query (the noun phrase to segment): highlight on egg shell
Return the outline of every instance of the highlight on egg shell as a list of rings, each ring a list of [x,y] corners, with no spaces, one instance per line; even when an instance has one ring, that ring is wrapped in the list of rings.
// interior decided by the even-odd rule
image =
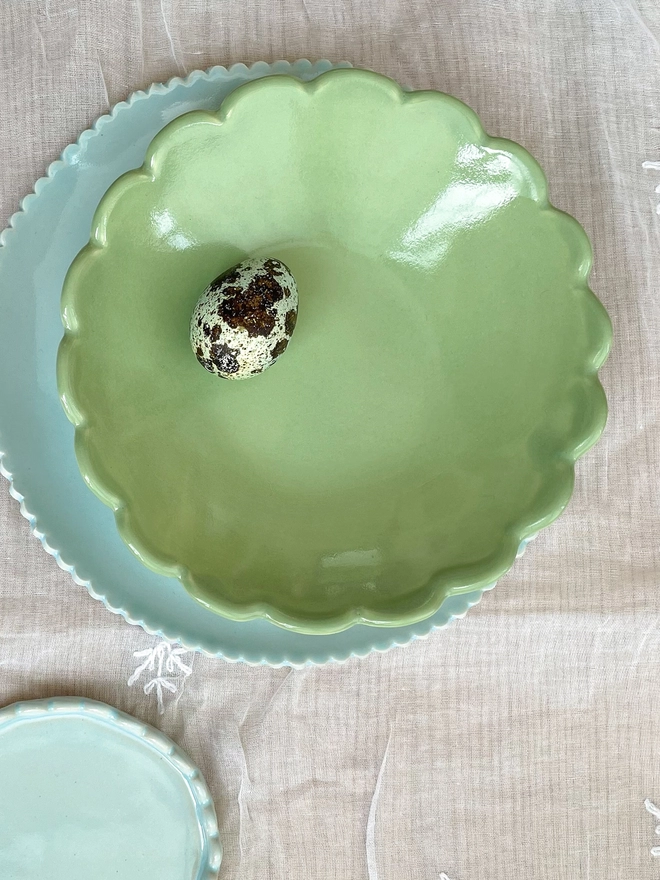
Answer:
[[[226,379],[244,379],[262,372],[272,365],[286,350],[296,325],[298,310],[298,294],[296,282],[288,267],[278,259],[248,259],[229,269],[215,279],[206,289],[198,300],[191,319],[190,332],[191,346],[200,364],[209,372]]]

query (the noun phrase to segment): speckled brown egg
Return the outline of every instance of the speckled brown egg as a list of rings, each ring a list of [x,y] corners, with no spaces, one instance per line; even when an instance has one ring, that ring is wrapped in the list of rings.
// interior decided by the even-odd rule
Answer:
[[[298,294],[295,279],[285,264],[275,259],[250,259],[231,268],[216,278],[206,289],[196,304],[191,321],[190,336],[192,348],[200,364],[208,371],[225,379],[244,379],[262,372],[273,364],[286,350],[296,324],[298,309]]]

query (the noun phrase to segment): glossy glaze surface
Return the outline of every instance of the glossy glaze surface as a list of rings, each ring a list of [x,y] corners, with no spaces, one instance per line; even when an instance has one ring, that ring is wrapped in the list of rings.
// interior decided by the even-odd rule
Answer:
[[[221,855],[214,810],[208,790],[197,769],[173,743],[157,731],[103,704],[70,698],[28,702],[0,709],[0,876],[5,880],[104,880],[212,880],[217,876]]]
[[[76,449],[83,474],[101,499],[115,509],[120,532],[139,557],[159,573],[178,576],[197,599],[236,620],[266,616],[280,625],[316,633],[337,631],[357,622],[398,625],[430,617],[448,594],[487,586],[509,567],[522,540],[556,517],[571,495],[574,459],[598,438],[607,410],[596,372],[607,352],[611,332],[605,312],[585,284],[591,262],[588,240],[574,220],[548,206],[543,174],[519,146],[487,138],[470,109],[439,93],[404,93],[390,80],[360,70],[326,73],[309,87],[287,77],[253,83],[234,93],[217,114],[195,114],[173,122],[152,144],[144,168],[114,184],[96,213],[92,242],[70,270],[62,302],[68,333],[60,352],[59,383],[68,414],[77,425]],[[252,381],[222,386],[200,370],[187,342],[188,318],[200,289],[221,271],[246,256],[274,256],[288,264],[298,282],[302,317],[283,363]]]

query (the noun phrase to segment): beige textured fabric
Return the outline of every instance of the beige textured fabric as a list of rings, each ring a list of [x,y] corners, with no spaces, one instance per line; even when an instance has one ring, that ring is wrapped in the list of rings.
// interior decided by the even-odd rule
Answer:
[[[72,0],[4,0],[0,6],[0,226],[58,152],[101,113],[135,89],[199,67],[245,61],[326,57],[376,69],[414,87],[438,87],[470,103],[491,133],[517,139],[537,157],[547,172],[553,203],[578,217],[593,239],[595,257],[592,285],[612,315],[617,341],[603,376],[612,406],[606,436],[578,467],[576,492],[566,515],[540,536],[508,577],[467,618],[421,643],[345,665],[300,671],[253,669],[195,656],[192,672],[175,698],[165,692],[165,715],[157,715],[156,689],[144,694],[148,670],[131,689],[126,681],[156,640],[104,610],[44,553],[0,484],[0,701],[74,693],[104,700],[157,725],[181,744],[202,767],[215,796],[226,852],[221,877],[245,880],[397,880],[404,878],[467,880],[571,878],[650,880],[659,876],[660,862],[651,857],[656,821],[643,807],[646,796],[660,804],[660,720],[657,710],[660,662],[660,296],[660,219],[656,213],[660,169],[643,168],[644,161],[660,161],[660,7],[652,0],[354,0],[114,0],[102,4]]]

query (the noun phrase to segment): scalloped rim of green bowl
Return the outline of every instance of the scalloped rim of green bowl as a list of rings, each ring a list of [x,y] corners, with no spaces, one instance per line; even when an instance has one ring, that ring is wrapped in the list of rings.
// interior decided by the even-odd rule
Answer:
[[[587,234],[577,220],[552,205],[548,198],[546,177],[536,160],[520,145],[512,141],[488,136],[475,112],[456,98],[435,90],[406,91],[394,80],[372,71],[351,68],[327,71],[308,83],[286,74],[255,80],[240,86],[225,99],[217,112],[193,111],[175,119],[154,137],[147,151],[142,167],[121,176],[105,193],[94,215],[90,240],[73,261],[65,279],[62,296],[62,317],[65,329],[57,360],[57,383],[64,411],[75,427],[75,453],[84,480],[101,501],[113,509],[118,530],[123,540],[146,566],[160,574],[179,578],[191,595],[204,606],[231,620],[246,621],[261,618],[298,633],[325,635],[342,631],[357,624],[385,627],[395,627],[413,624],[433,616],[447,597],[490,586],[509,570],[522,543],[553,522],[566,507],[573,491],[575,462],[597,442],[605,426],[608,406],[597,372],[608,357],[612,339],[612,326],[606,311],[587,283],[592,264],[592,250]],[[599,341],[583,379],[590,389],[593,415],[580,437],[571,439],[564,450],[555,454],[550,461],[555,477],[551,497],[534,516],[528,516],[509,529],[498,554],[487,563],[436,573],[419,591],[428,597],[415,610],[397,615],[360,606],[328,618],[308,619],[291,615],[267,602],[239,604],[227,601],[200,588],[189,568],[153,551],[133,529],[129,505],[99,476],[89,457],[86,442],[86,416],[79,406],[70,381],[69,356],[77,335],[78,325],[73,302],[73,270],[97,249],[106,247],[107,227],[113,208],[126,189],[146,178],[153,182],[158,175],[160,155],[165,151],[170,134],[189,124],[191,115],[223,123],[236,103],[255,90],[269,88],[273,79],[288,79],[293,87],[312,94],[328,80],[342,77],[363,77],[388,88],[392,97],[402,105],[432,96],[434,100],[459,108],[474,130],[476,142],[495,149],[505,148],[528,173],[534,184],[534,200],[540,209],[563,215],[568,220],[579,245],[574,287],[600,307],[595,313],[600,324]]]

